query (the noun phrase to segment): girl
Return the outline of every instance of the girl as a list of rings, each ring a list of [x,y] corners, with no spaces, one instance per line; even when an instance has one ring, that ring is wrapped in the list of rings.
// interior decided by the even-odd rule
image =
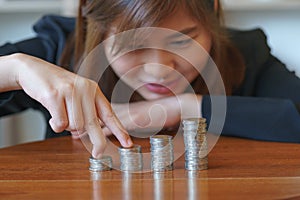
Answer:
[[[226,135],[273,141],[300,142],[300,117],[296,107],[300,101],[300,80],[287,70],[281,62],[271,55],[265,36],[261,30],[241,31],[225,29],[222,24],[222,10],[218,0],[174,0],[170,1],[144,0],[106,0],[90,1],[81,0],[77,19],[54,16],[46,16],[35,25],[37,37],[14,44],[6,44],[0,48],[0,67],[1,115],[19,112],[30,107],[41,110],[49,121],[50,126],[47,130],[47,137],[53,137],[53,132],[65,134],[69,132],[79,134],[88,133],[94,146],[93,155],[97,158],[105,145],[104,135],[114,134],[124,146],[130,146],[132,143],[126,131],[131,131],[142,128],[156,128],[161,125],[166,129],[177,127],[183,117],[206,117],[211,127],[220,127],[224,129],[212,128],[212,132],[221,131]],[[218,79],[203,76],[212,72],[211,63],[215,63],[221,75],[227,97],[225,103],[216,109],[212,105],[218,98],[222,99],[222,93],[209,92],[218,84]],[[227,106],[224,118],[214,115]],[[132,33],[117,35],[130,30],[136,30]],[[125,100],[117,98],[122,94],[126,94]],[[114,113],[106,99],[112,102]],[[114,112],[121,122],[116,119]],[[222,85],[218,88],[222,90]]]

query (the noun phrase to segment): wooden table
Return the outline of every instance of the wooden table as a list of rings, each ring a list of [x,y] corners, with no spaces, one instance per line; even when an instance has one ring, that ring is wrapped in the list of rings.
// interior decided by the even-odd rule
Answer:
[[[181,158],[175,162],[175,170],[159,175],[150,173],[127,174],[116,170],[100,173],[91,173],[88,169],[90,155],[82,144],[80,140],[73,140],[69,136],[42,141],[0,149],[0,199],[114,199],[180,199],[300,199],[300,144],[265,142],[234,138],[226,137],[220,137],[216,145],[209,155],[209,169],[196,173],[189,173],[182,167],[185,159]],[[143,144],[149,147],[148,141],[138,140]]]

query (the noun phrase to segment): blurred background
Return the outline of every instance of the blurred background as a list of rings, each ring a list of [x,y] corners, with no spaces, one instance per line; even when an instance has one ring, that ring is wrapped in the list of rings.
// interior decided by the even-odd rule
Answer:
[[[33,24],[37,22],[44,14],[55,14],[67,16],[75,16],[77,11],[78,0],[0,0],[0,23],[1,27],[0,32],[0,46],[7,42],[14,42],[34,36],[34,33],[32,29]],[[14,115],[6,117],[0,119],[0,148],[26,142],[40,140],[44,139],[45,129],[45,121],[41,113],[31,110],[27,110],[27,111]]]
[[[221,0],[225,13],[225,21],[227,26],[240,29],[262,28],[267,35],[269,44],[272,50],[272,53],[285,63],[290,71],[295,71],[298,77],[300,76],[300,0]],[[0,23],[1,27],[0,34],[0,46],[7,42],[15,42],[35,35],[31,28],[34,23],[45,14],[57,14],[67,16],[75,16],[78,0],[0,0]],[[46,123],[39,112],[29,110],[22,113],[2,118],[0,121],[0,148],[27,142],[40,140],[44,139],[45,129],[45,123]]]

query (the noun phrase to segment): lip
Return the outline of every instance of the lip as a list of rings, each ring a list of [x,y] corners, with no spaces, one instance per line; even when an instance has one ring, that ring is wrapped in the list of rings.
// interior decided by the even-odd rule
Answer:
[[[177,83],[179,79],[178,77],[177,79],[170,81],[166,83],[145,83],[145,85],[144,85],[147,89],[148,90],[151,92],[159,94],[167,94],[172,93],[172,92],[171,88],[175,88],[174,87]]]

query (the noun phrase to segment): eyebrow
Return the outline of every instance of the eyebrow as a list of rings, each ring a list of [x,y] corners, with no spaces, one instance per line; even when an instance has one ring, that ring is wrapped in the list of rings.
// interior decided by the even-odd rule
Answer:
[[[194,27],[188,27],[182,30],[178,31],[179,32],[172,35],[168,36],[168,39],[171,39],[176,38],[182,36],[182,34],[186,35],[190,35],[189,34],[194,32],[199,28],[196,26],[192,26]]]

